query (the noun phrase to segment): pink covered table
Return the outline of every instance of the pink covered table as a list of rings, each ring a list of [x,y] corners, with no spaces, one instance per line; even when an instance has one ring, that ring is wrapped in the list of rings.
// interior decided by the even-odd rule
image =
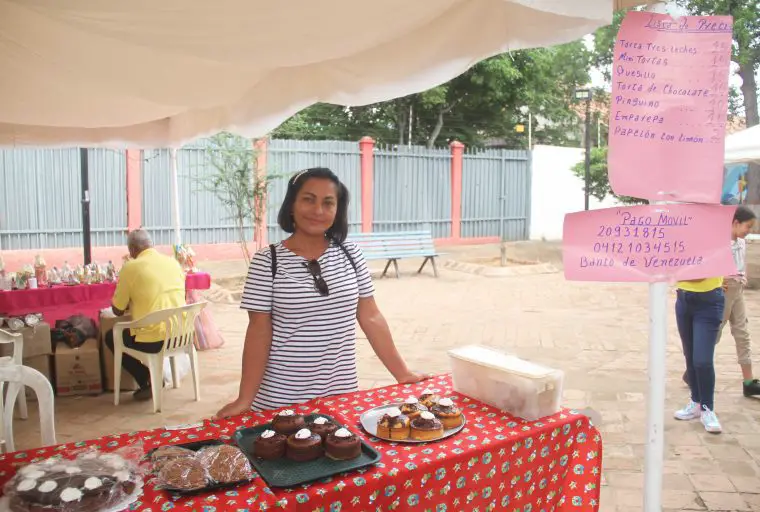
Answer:
[[[32,313],[42,313],[45,321],[52,325],[58,320],[67,318],[75,314],[82,314],[91,318],[97,322],[100,310],[109,306],[116,287],[116,283],[101,283],[101,284],[67,286],[58,286],[27,290],[0,291],[0,315],[17,316]],[[186,290],[201,290],[210,288],[211,282],[211,275],[202,271],[186,275]]]

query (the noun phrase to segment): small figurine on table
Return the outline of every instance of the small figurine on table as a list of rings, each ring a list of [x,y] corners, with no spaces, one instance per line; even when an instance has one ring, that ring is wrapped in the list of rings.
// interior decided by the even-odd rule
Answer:
[[[114,282],[118,279],[118,274],[112,261],[110,259],[106,268],[106,281],[110,282]]]
[[[174,252],[175,258],[180,264],[183,270],[187,273],[192,273],[197,271],[194,262],[195,253],[189,245],[185,244],[179,244],[174,246]]]
[[[58,268],[54,266],[48,273],[48,282],[51,286],[61,284],[61,276],[60,272]]]
[[[34,270],[34,274],[37,280],[37,285],[40,287],[47,285],[47,274],[46,263],[41,254],[37,254],[35,257]]]
[[[63,284],[71,284],[73,281],[73,271],[67,261],[65,261],[60,274],[61,280]]]
[[[29,282],[30,278],[34,276],[34,270],[31,265],[26,264],[21,271],[17,273],[16,280],[16,284],[19,289],[25,289],[29,287]]]

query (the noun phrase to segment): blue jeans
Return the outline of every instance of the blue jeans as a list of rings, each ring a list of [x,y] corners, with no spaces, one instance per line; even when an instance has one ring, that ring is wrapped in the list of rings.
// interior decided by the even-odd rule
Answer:
[[[693,401],[713,410],[714,405],[715,374],[713,361],[715,348],[724,313],[725,297],[721,287],[708,292],[691,292],[678,289],[675,309],[678,329],[682,343],[691,395]]]

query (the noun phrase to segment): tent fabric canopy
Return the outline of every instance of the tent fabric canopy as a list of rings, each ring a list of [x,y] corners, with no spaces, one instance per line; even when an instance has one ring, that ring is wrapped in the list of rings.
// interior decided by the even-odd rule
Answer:
[[[756,162],[760,163],[760,125],[752,127],[730,135],[725,139],[725,162],[728,164],[750,162]]]
[[[448,81],[484,58],[510,50],[564,43],[581,37],[610,22],[613,9],[644,1],[620,0],[388,0],[365,5],[349,0],[325,0],[320,2],[243,0],[131,0],[127,2],[104,2],[100,0],[0,0],[0,145],[56,145],[158,147],[175,146],[226,129],[249,137],[262,136],[292,115],[317,101],[352,106],[373,103],[418,92]]]

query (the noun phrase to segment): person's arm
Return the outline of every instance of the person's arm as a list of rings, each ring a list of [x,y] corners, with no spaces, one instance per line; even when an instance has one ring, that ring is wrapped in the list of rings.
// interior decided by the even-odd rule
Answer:
[[[272,331],[271,314],[266,313],[248,312],[249,322],[246,332],[242,360],[241,380],[237,399],[221,409],[215,416],[222,418],[241,414],[249,410],[261,383],[268,359],[272,341]]]
[[[129,305],[130,297],[129,283],[131,282],[131,274],[130,270],[131,266],[129,264],[125,264],[123,268],[112,299],[112,310],[115,316],[123,316]]]

